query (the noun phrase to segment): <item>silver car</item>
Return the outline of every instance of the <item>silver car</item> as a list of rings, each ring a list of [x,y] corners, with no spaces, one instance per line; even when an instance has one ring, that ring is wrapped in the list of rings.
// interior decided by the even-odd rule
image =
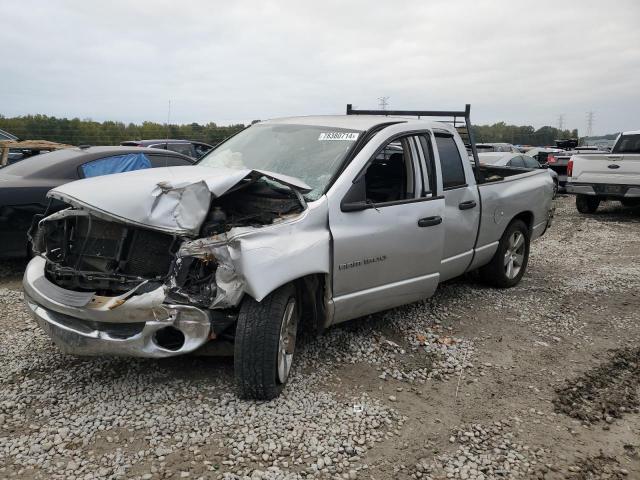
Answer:
[[[559,180],[557,172],[549,168],[545,165],[541,165],[535,158],[526,154],[497,152],[489,152],[485,153],[481,152],[477,154],[481,164],[487,164],[497,166],[504,166],[517,168],[538,169],[545,169],[551,177],[554,183],[554,196],[557,194],[559,186]]]
[[[234,354],[236,386],[241,397],[264,399],[276,397],[284,387],[292,365],[298,331],[303,328],[318,332],[334,324],[432,296],[439,283],[478,268],[487,281],[500,288],[515,286],[526,272],[530,243],[543,234],[551,222],[553,183],[546,172],[467,163],[465,145],[453,124],[428,120],[430,114],[462,116],[469,126],[469,107],[463,112],[417,112],[422,119],[349,110],[350,115],[285,118],[257,123],[219,145],[195,166],[147,170],[78,181],[53,189],[48,195],[69,206],[41,220],[33,249],[41,253],[30,262],[24,276],[25,302],[39,324],[64,351],[79,355],[123,355],[160,358],[228,345]]]

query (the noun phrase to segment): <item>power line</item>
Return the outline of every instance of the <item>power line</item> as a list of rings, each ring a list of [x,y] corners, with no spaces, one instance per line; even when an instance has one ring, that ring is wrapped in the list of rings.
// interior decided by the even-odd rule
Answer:
[[[389,104],[388,101],[390,97],[388,96],[381,96],[383,97],[378,97],[379,103],[381,110],[386,110]]]
[[[587,112],[587,132],[586,136],[589,137],[593,136],[593,126],[594,122],[595,112],[591,111]]]

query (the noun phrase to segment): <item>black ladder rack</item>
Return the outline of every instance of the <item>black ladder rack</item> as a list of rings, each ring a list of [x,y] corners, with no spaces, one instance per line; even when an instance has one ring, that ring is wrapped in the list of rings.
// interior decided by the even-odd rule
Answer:
[[[369,115],[394,116],[433,117],[439,118],[443,122],[452,124],[462,138],[464,143],[470,148],[476,168],[474,173],[477,182],[481,184],[481,178],[479,166],[479,160],[475,143],[473,136],[470,118],[470,104],[465,104],[465,110],[461,111],[431,111],[409,110],[365,110],[353,109],[352,104],[347,104],[346,111],[346,115]]]

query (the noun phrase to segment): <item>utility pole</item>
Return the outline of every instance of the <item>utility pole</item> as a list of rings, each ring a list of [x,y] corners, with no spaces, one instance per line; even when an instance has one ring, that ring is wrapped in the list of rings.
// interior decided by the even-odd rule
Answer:
[[[381,96],[383,97],[378,97],[379,103],[381,110],[387,110],[388,105],[389,105],[388,101],[390,97],[388,96]]]
[[[558,128],[560,131],[561,133],[564,129],[564,114],[559,114],[558,119]]]
[[[593,136],[593,126],[594,122],[595,112],[591,111],[587,112],[587,131],[586,136],[589,137]]]

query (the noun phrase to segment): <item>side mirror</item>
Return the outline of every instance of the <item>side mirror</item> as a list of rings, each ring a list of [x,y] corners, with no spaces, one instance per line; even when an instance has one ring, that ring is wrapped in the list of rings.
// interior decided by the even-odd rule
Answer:
[[[352,185],[342,200],[340,206],[342,212],[349,212],[360,211],[371,208],[371,204],[366,202],[366,186],[364,176],[362,176]]]
[[[549,167],[548,163],[543,163],[545,164],[540,164],[540,168],[546,169],[550,168]]]

